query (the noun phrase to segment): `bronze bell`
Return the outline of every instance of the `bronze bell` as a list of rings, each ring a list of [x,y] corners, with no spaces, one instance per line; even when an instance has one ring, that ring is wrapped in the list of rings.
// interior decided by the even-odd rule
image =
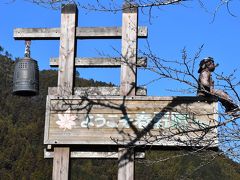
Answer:
[[[13,93],[14,95],[25,96],[33,96],[38,94],[39,90],[39,71],[37,61],[31,58],[30,57],[30,50],[29,48],[30,42],[27,46],[27,41],[26,44],[25,57],[22,59],[17,60],[15,64],[13,80]]]

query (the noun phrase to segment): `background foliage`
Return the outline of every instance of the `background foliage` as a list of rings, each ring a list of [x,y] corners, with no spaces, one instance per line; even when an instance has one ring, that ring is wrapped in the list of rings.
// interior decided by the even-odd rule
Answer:
[[[53,87],[57,85],[57,71],[53,70],[44,70],[40,72],[40,94],[35,97],[19,97],[11,95],[12,85],[12,78],[14,61],[11,59],[11,55],[1,47],[0,50],[0,137],[0,179],[6,180],[17,179],[34,179],[40,180],[51,179],[52,167],[52,160],[48,159],[44,159],[43,154],[44,147],[43,142],[44,125],[46,96],[48,87]],[[150,149],[146,154],[146,160],[137,160],[136,165],[136,179],[142,180],[149,179],[230,179],[240,179],[240,165],[236,163],[224,156],[219,156],[211,160],[211,151],[203,152],[192,155],[186,150],[162,150],[162,151]],[[103,179],[117,179],[117,160],[97,160],[75,159],[71,161],[71,179],[84,179],[88,180]],[[110,86],[103,82],[97,82],[93,80],[87,80],[76,77],[76,86]]]

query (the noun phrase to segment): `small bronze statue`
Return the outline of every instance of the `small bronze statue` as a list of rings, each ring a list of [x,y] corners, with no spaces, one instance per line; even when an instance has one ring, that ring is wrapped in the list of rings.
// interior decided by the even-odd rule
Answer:
[[[211,73],[214,72],[215,68],[219,65],[214,63],[214,59],[212,57],[208,57],[206,58],[205,58],[200,62],[199,67],[198,73],[200,74],[199,76],[198,95],[199,96],[211,97],[212,96],[217,97],[218,99],[225,108],[225,112],[228,113],[230,113],[235,112],[239,110],[237,105],[235,104],[227,93],[222,90],[214,89],[214,81],[212,80]]]

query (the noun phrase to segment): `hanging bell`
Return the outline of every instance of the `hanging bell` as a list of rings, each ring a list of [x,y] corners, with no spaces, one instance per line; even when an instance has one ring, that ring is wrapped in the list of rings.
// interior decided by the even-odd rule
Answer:
[[[25,96],[33,96],[38,94],[39,90],[39,71],[37,61],[31,58],[30,57],[30,41],[26,41],[25,57],[22,59],[17,60],[15,64],[13,80],[13,93],[14,95]]]

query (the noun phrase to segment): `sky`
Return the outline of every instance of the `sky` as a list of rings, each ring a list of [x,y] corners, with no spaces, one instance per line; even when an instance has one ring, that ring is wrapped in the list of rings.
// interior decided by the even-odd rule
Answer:
[[[149,22],[149,16],[140,13],[139,18],[139,26],[148,26],[148,42],[150,43],[152,50],[158,57],[170,60],[176,60],[181,59],[181,52],[184,47],[187,50],[189,57],[193,57],[200,46],[205,44],[199,60],[208,56],[214,57],[215,61],[221,65],[215,70],[219,73],[224,72],[227,74],[240,67],[240,12],[239,14],[240,1],[233,1],[230,7],[231,11],[236,17],[231,16],[228,12],[225,6],[219,8],[214,19],[212,13],[217,6],[218,0],[211,0],[211,2],[205,1],[208,12],[196,1],[191,1],[187,2],[182,5],[167,6],[152,10],[152,17]],[[0,45],[15,57],[23,57],[24,53],[24,41],[20,40],[14,40],[13,35],[14,28],[49,28],[60,27],[60,10],[54,10],[47,8],[21,0],[17,0],[12,3],[4,3],[8,0],[4,0],[0,2]],[[112,56],[118,56],[118,54],[114,49],[121,51],[121,40],[78,40],[77,57],[98,57],[100,52]],[[160,80],[149,84],[150,81],[158,77],[156,74],[145,70],[138,70],[138,86],[147,85],[148,95],[155,96],[160,96],[183,95],[171,92],[167,90],[179,88],[179,84],[173,81],[165,80]],[[122,16],[121,12],[115,13],[105,13],[92,11],[88,12],[79,8],[78,27],[101,26],[121,26],[121,22]],[[59,40],[33,40],[31,47],[31,57],[37,60],[41,70],[46,69],[50,69],[49,62],[50,57],[59,57]],[[80,76],[84,78],[113,83],[119,86],[120,78],[120,70],[107,68],[95,69],[90,68],[86,69],[78,69]],[[141,39],[138,41],[139,49],[144,50],[147,44],[146,40]]]

